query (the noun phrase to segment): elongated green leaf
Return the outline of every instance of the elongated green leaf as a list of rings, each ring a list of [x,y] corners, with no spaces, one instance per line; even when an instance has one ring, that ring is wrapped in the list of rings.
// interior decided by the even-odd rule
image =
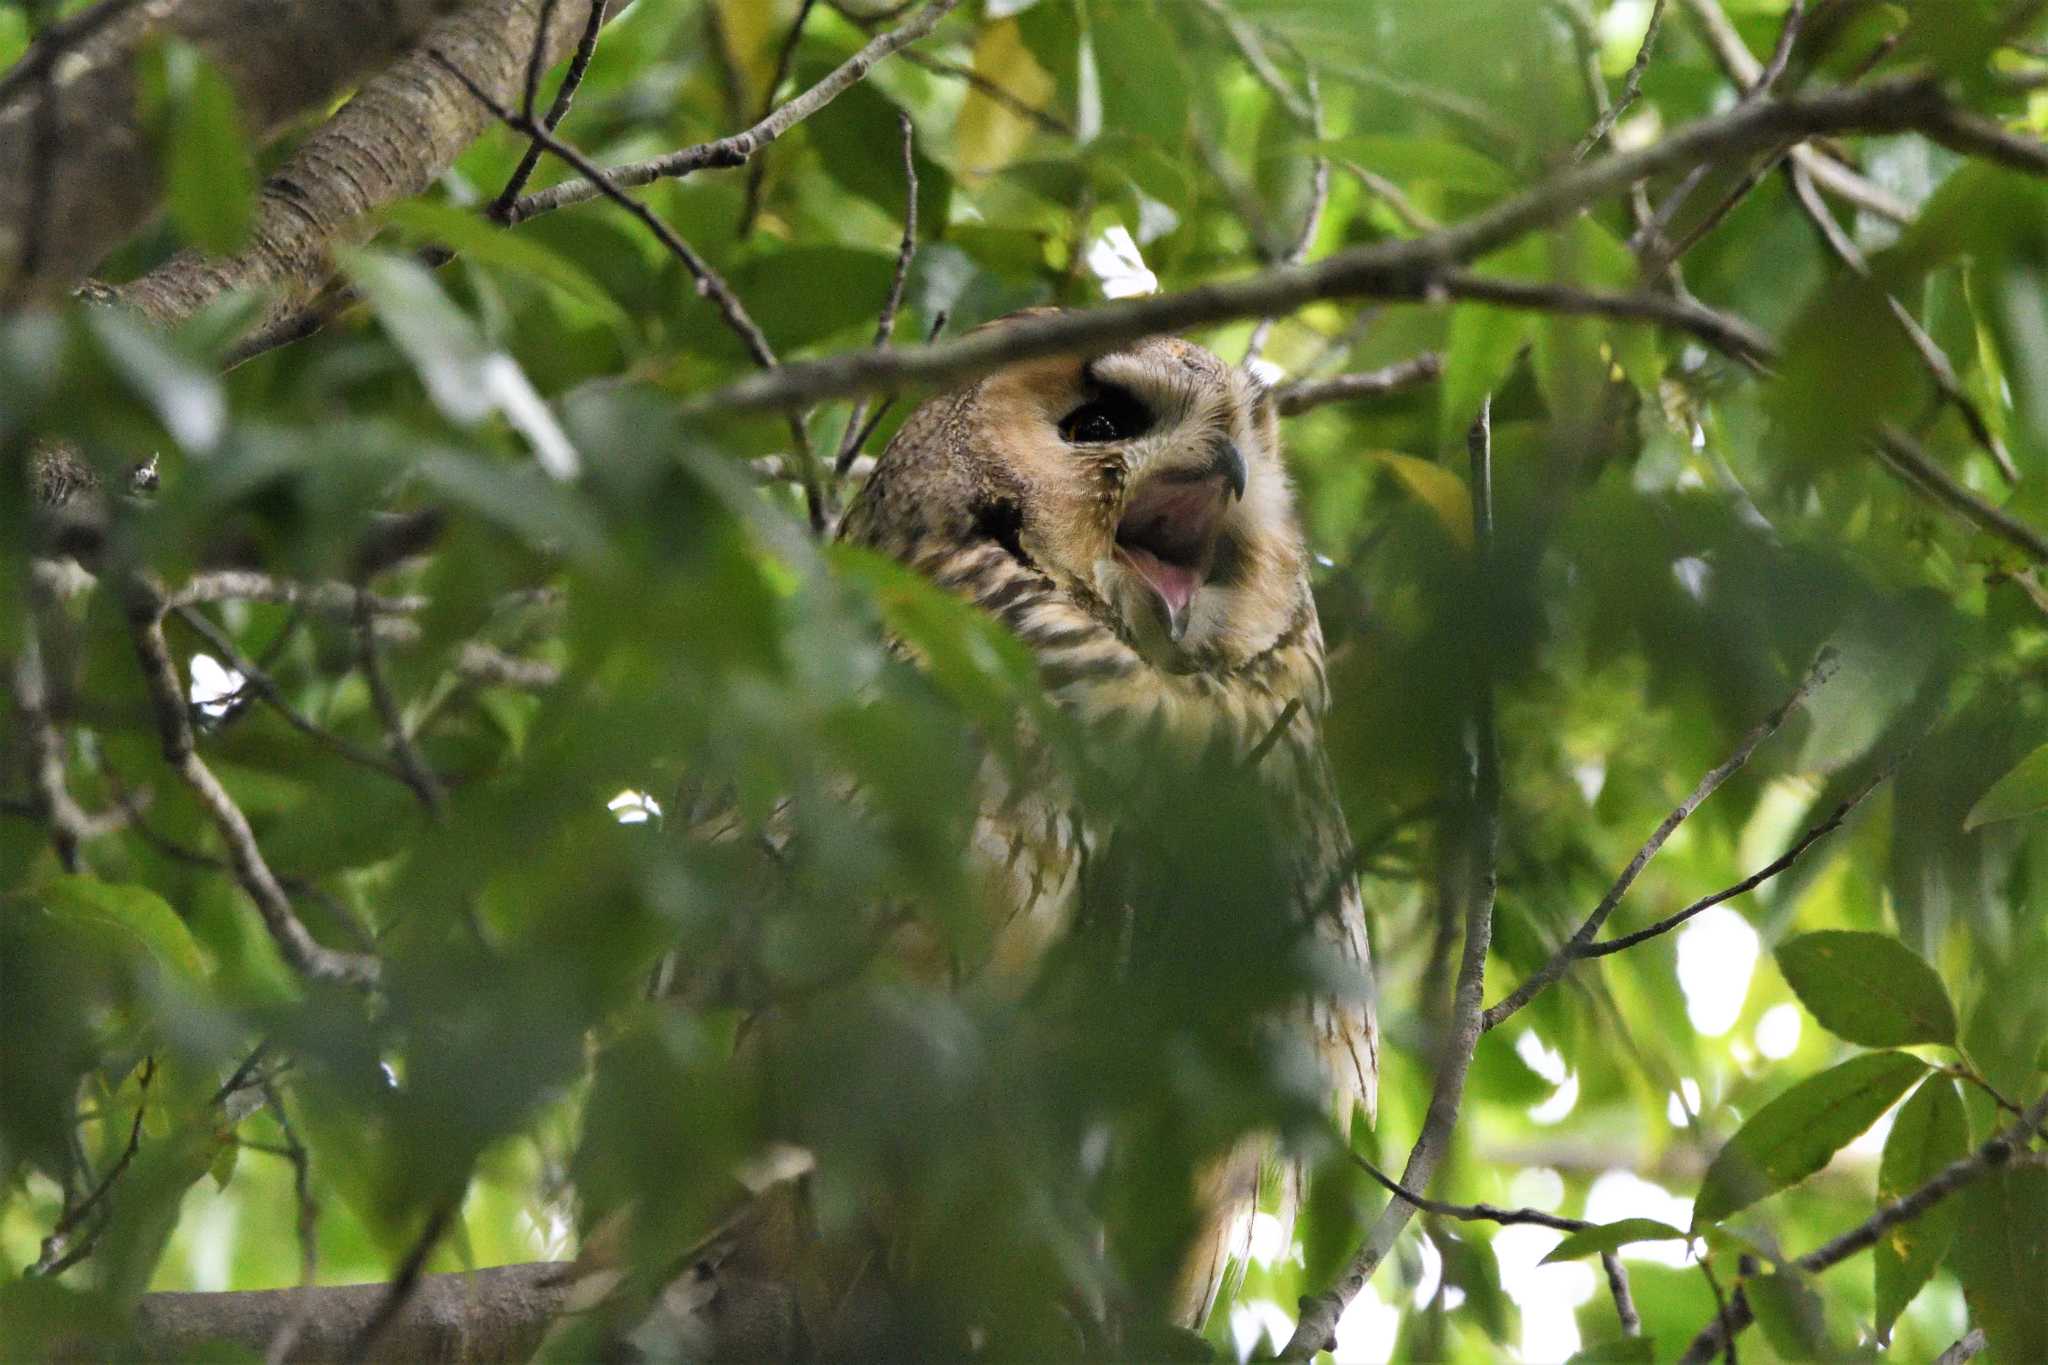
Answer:
[[[1959,1199],[1960,1230],[1950,1257],[1962,1283],[1972,1322],[1985,1331],[1990,1349],[1988,1358],[2001,1362],[2036,1362],[2048,1359],[2048,1237],[2048,1168],[2033,1165],[1996,1170],[1965,1187]]]
[[[193,49],[171,64],[180,78],[171,107],[166,178],[168,211],[172,221],[189,243],[206,251],[225,254],[240,248],[253,218],[256,178],[249,150],[249,140],[237,110],[234,92],[225,77]]]
[[[2048,743],[2029,754],[1984,792],[1965,817],[1965,830],[1973,830],[1985,824],[2018,818],[2048,810]]]
[[[1877,1197],[1880,1204],[1911,1192],[1943,1167],[1963,1155],[1969,1140],[1964,1110],[1954,1082],[1943,1075],[1928,1078],[1899,1111],[1885,1145],[1878,1180]],[[1888,1338],[1890,1328],[1946,1255],[1954,1233],[1957,1204],[1951,1199],[1888,1232],[1873,1248],[1876,1288],[1876,1328],[1881,1341]]]
[[[186,925],[163,899],[145,887],[104,882],[89,877],[58,877],[42,888],[37,897],[55,927],[77,946],[121,963],[146,959],[184,978],[195,979],[204,973],[203,961]]]
[[[1620,1246],[1635,1242],[1683,1239],[1687,1235],[1684,1231],[1657,1220],[1646,1218],[1631,1218],[1590,1228],[1570,1234],[1538,1263],[1547,1264],[1614,1250]]]
[[[1444,450],[1460,449],[1465,432],[1476,416],[1485,397],[1502,383],[1534,326],[1534,315],[1476,305],[1461,305],[1453,312],[1445,352],[1444,375],[1441,383],[1439,441]]]
[[[1756,1113],[1721,1150],[1707,1171],[1694,1210],[1694,1227],[1713,1223],[1820,1170],[1838,1150],[1866,1130],[1928,1067],[1908,1054],[1887,1051],[1858,1056],[1795,1085]]]
[[[1775,955],[1782,974],[1811,1014],[1825,1027],[1847,1041],[1875,1048],[1920,1043],[1954,1043],[1957,1026],[1956,1012],[1938,975],[1925,961],[1895,938],[1873,932],[1823,931],[1792,938],[1779,946]]]
[[[1828,1356],[1822,1301],[1804,1276],[1795,1272],[1781,1271],[1749,1280],[1746,1289],[1755,1316],[1779,1356],[1792,1360],[1811,1360]]]
[[[506,231],[472,211],[462,210],[447,204],[418,201],[393,206],[388,219],[416,241],[450,247],[466,259],[483,262],[541,282],[601,316],[609,324],[624,322],[624,313],[616,300],[582,267],[533,236]]]

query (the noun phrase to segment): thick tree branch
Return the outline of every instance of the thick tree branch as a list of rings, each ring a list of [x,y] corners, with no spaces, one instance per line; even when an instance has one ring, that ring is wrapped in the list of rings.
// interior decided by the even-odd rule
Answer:
[[[1028,318],[932,347],[849,353],[751,378],[692,400],[699,413],[801,407],[829,398],[914,385],[955,383],[1024,358],[1107,349],[1142,337],[1226,321],[1290,312],[1310,302],[1344,297],[1430,298],[1432,287],[1462,264],[1550,225],[1646,177],[1774,147],[1790,138],[1846,132],[1902,132],[1942,124],[1946,105],[1935,85],[1920,78],[1904,77],[1849,89],[1833,89],[1749,104],[1681,128],[1651,146],[1575,167],[1468,220],[1424,236],[1357,247],[1308,263],[1171,293],[1126,300],[1082,312]]]
[[[379,1349],[385,1360],[474,1364],[526,1361],[567,1299],[567,1264],[543,1262],[497,1267],[464,1273],[421,1276],[408,1302],[383,1331]],[[359,1336],[388,1291],[385,1284],[208,1293],[159,1293],[143,1295],[135,1312],[136,1336],[169,1358],[186,1358],[202,1344],[221,1340],[263,1353],[283,1324],[297,1319],[301,1325],[292,1358],[307,1360],[339,1360]]]
[[[136,58],[145,37],[169,33],[194,44],[234,87],[240,113],[253,132],[264,134],[388,61],[460,0],[110,0],[47,36],[0,86],[0,294],[49,296],[65,289],[146,222],[160,199],[155,145],[144,129],[137,95]],[[48,133],[59,151],[45,186],[36,185],[38,138]],[[25,271],[22,258],[35,243],[37,260]],[[53,64],[59,78],[45,81]]]
[[[660,179],[686,176],[700,169],[737,167],[862,80],[878,62],[927,34],[960,0],[934,0],[899,27],[875,38],[816,84],[779,107],[774,112],[742,132],[639,163],[604,169],[601,177],[620,189],[637,187]],[[584,179],[569,181],[529,195],[511,205],[505,219],[513,224],[539,214],[593,199],[605,193],[598,176],[584,170]]]
[[[334,273],[333,251],[367,240],[376,228],[376,210],[423,192],[491,122],[490,114],[422,50],[415,50],[366,83],[353,99],[302,143],[259,194],[248,244],[238,255],[222,258],[183,251],[149,274],[108,291],[105,296],[162,324],[182,321],[231,288],[268,291],[258,328],[294,315],[319,293]],[[501,105],[518,100],[537,31],[538,0],[477,0],[429,30],[425,44],[446,54]],[[545,39],[545,65],[560,60],[578,42],[587,18],[579,6],[558,6]]]

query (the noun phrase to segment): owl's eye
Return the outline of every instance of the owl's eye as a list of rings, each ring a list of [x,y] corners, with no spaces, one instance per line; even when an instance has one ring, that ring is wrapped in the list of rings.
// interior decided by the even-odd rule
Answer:
[[[1095,396],[1072,411],[1060,421],[1058,428],[1062,438],[1070,444],[1100,444],[1128,440],[1143,434],[1152,424],[1152,415],[1134,395],[1120,388],[1104,385]]]

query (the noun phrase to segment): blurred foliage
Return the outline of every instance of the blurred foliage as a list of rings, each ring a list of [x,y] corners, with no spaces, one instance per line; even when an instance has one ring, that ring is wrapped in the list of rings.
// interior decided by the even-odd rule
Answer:
[[[1248,1130],[1276,1131],[1319,1175],[1289,1248],[1268,1246],[1208,1329],[1225,1352],[1248,1350],[1332,1275],[1384,1202],[1344,1144],[1395,1170],[1426,1110],[1454,961],[1468,808],[1466,680],[1482,654],[1498,679],[1506,790],[1491,1000],[1541,964],[1666,813],[1831,643],[1840,674],[1677,833],[1611,922],[1634,930],[1760,868],[1887,764],[1897,773],[1793,869],[1689,929],[1581,968],[1482,1045],[1438,1197],[1682,1224],[1697,1194],[1721,1273],[1813,1248],[2001,1126],[1986,1086],[2024,1103],[2040,1091],[2048,1024],[2048,595],[2016,550],[1943,513],[1869,453],[1877,422],[1903,424],[1969,489],[2048,526],[2048,188],[1903,136],[1859,139],[1848,152],[1916,221],[1829,202],[1873,276],[1843,270],[1773,173],[1683,258],[1686,287],[1782,337],[1783,364],[1760,380],[1677,333],[1482,307],[1318,303],[1278,323],[1265,354],[1292,378],[1369,369],[1439,349],[1442,382],[1295,416],[1286,429],[1332,662],[1328,741],[1363,864],[1386,1046],[1378,1127],[1331,1128],[1304,1058],[1242,1026],[1323,972],[1261,911],[1262,804],[1214,758],[1094,745],[1060,726],[1013,639],[897,567],[809,540],[793,488],[760,485],[748,461],[790,452],[783,423],[684,421],[683,400],[747,372],[747,356],[673,257],[601,201],[500,231],[480,216],[523,148],[491,134],[345,267],[368,305],[316,337],[218,372],[249,301],[226,299],[172,336],[78,307],[0,323],[0,654],[40,641],[69,789],[87,811],[135,810],[65,874],[34,802],[22,725],[0,764],[0,1299],[13,1332],[103,1325],[145,1289],[292,1284],[300,1260],[289,1150],[304,1144],[323,1282],[385,1279],[437,1208],[460,1211],[430,1270],[573,1254],[579,1231],[631,1204],[636,1263],[663,1266],[729,1204],[737,1166],[773,1139],[812,1147],[827,1230],[891,1200],[934,1344],[983,1328],[1011,1355],[1071,1354],[1065,1287],[1139,1306],[1160,1294],[1186,1229],[1190,1172]],[[725,273],[785,360],[868,345],[902,226],[898,110],[915,124],[920,237],[895,340],[959,332],[1024,305],[1099,301],[1087,245],[1123,226],[1167,291],[1239,274],[1286,249],[1310,203],[1316,154],[1335,169],[1311,255],[1473,215],[1563,162],[1594,120],[1584,60],[1618,90],[1649,15],[1640,0],[1245,0],[1236,9],[1284,80],[1319,72],[1324,133],[1307,132],[1205,3],[984,0],[774,144],[750,215],[744,169],[652,184],[643,197]],[[145,567],[172,587],[223,553],[280,578],[348,582],[379,515],[435,507],[446,519],[432,552],[379,573],[377,592],[425,599],[378,652],[415,747],[446,789],[440,811],[343,750],[386,751],[350,615],[239,600],[194,609],[335,745],[311,739],[247,691],[198,709],[199,744],[317,937],[383,959],[376,993],[304,984],[282,962],[161,748],[112,583],[31,614],[29,450],[67,440],[114,486],[154,454],[161,492],[113,501],[103,569]],[[1348,1331],[1404,1358],[1492,1361],[1509,1345],[1669,1360],[1714,1313],[1701,1275],[1624,1248],[1650,1347],[1626,1344],[1584,1261],[1535,1268],[1558,1234],[1429,1219],[1379,1274]],[[1977,1184],[1953,1217],[1812,1281],[1759,1280],[1745,1357],[1938,1353],[1974,1318],[2018,1361],[2039,1341],[2042,1256],[1972,1231],[2048,1222],[2038,1165]],[[1136,831],[1127,876],[1153,935],[1133,948],[1078,934],[1028,990],[952,989],[920,963],[973,960],[986,926],[963,854],[983,755],[1014,765],[1017,716],[1044,728],[1082,803]],[[563,134],[602,163],[654,154],[741,128],[765,106],[793,0],[639,0],[608,25]],[[2001,7],[1844,5],[1808,29],[1788,79],[1818,83],[1908,62],[1943,62],[1978,109],[2048,134],[2039,51],[1955,18]],[[187,52],[163,50],[149,91],[169,153],[167,216],[107,267],[120,276],[244,232],[249,155],[225,85]],[[1731,86],[1676,4],[1616,136],[1636,141],[1726,106]],[[1608,288],[1636,283],[1619,200],[1483,264],[1504,274]],[[2022,474],[2011,490],[1887,316],[1887,289],[1928,329]],[[1462,433],[1493,393],[1499,573],[1474,574]],[[876,4],[810,9],[783,98],[852,53]],[[45,1236],[113,1171],[112,1192],[71,1231],[95,1250],[52,1282],[23,1278]],[[538,691],[458,667],[477,644],[560,670]],[[1781,0],[1729,0],[1729,19],[1760,59],[1783,23]],[[1591,1207],[1616,1170],[1658,1182],[1680,1209]],[[839,404],[809,414],[810,440],[829,455],[848,416]],[[31,26],[2,8],[0,66],[20,55]],[[179,663],[221,651],[173,616]],[[648,981],[672,958],[690,989],[655,1003]],[[646,792],[659,811],[621,825],[606,800]],[[1917,1083],[1890,1135],[1850,1142]],[[1740,1003],[1704,1027],[1714,976]],[[282,1110],[224,1081],[269,1076]],[[1235,359],[1244,323],[1199,338]],[[697,838],[710,811],[740,837]]]

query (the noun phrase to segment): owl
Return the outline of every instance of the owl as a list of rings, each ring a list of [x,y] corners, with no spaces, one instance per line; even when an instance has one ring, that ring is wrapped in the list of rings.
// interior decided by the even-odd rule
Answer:
[[[1048,696],[1095,736],[1138,728],[1193,749],[1220,747],[1253,762],[1279,838],[1273,912],[1311,923],[1319,941],[1367,979],[1370,949],[1349,843],[1320,736],[1328,695],[1323,643],[1270,392],[1254,375],[1185,340],[1161,337],[1090,359],[1058,357],[1020,363],[922,405],[903,423],[842,520],[842,538],[895,558],[1005,623],[1034,655]],[[974,853],[991,888],[988,972],[1021,980],[1085,911],[1085,868],[1117,831],[1075,820],[1061,790],[1027,791],[991,771],[974,828]],[[1333,1113],[1345,1123],[1355,1107],[1375,1108],[1378,1035],[1369,991],[1304,1002],[1286,1026],[1305,1030],[1321,1061]],[[1174,1294],[1176,1316],[1198,1329],[1247,1228],[1257,1162],[1246,1151],[1204,1175],[1205,1223]]]

